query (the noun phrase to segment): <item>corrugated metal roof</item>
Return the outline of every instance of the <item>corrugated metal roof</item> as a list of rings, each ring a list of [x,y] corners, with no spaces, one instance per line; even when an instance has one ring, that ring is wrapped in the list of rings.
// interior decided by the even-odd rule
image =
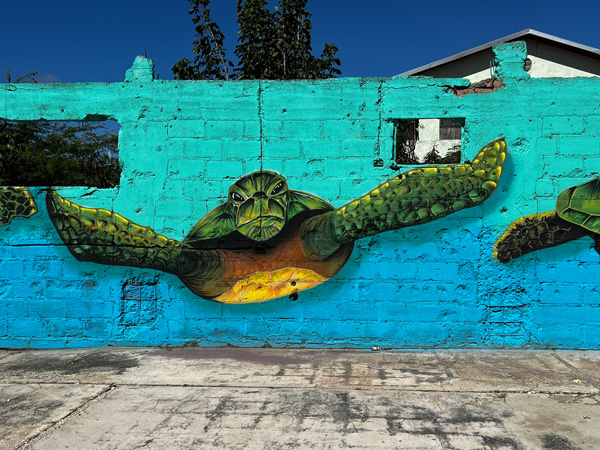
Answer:
[[[473,48],[454,55],[428,64],[402,73],[395,76],[404,76],[417,75],[424,71],[449,63],[485,50],[489,49],[494,45],[501,43],[516,41],[522,38],[528,38],[551,44],[592,58],[600,59],[600,50],[595,48],[557,37],[552,35],[531,29],[526,29],[521,31]]]

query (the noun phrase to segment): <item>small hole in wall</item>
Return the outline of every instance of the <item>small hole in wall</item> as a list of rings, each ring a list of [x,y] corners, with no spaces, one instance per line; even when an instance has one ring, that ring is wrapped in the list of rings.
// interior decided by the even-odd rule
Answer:
[[[94,115],[86,117],[84,121],[13,121],[0,118],[0,185],[25,186],[81,186],[111,188],[119,184],[121,172],[118,154],[118,136],[120,127],[117,121],[109,119],[105,116]]]
[[[433,118],[431,119],[399,119],[394,121],[394,158],[395,164],[404,165],[431,164],[456,164],[461,162],[461,150],[462,132],[465,122],[465,118]]]

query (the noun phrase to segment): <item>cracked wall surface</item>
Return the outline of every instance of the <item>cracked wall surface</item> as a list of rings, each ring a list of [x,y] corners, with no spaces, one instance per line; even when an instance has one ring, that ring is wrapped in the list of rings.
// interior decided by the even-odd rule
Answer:
[[[195,345],[361,347],[428,348],[471,347],[600,348],[600,263],[591,238],[587,237],[529,254],[503,265],[492,258],[493,244],[511,222],[521,216],[553,210],[559,194],[568,187],[588,181],[600,173],[600,78],[531,79],[522,67],[526,52],[521,43],[496,46],[498,84],[488,91],[456,96],[470,86],[468,80],[415,77],[378,79],[346,78],[316,81],[165,81],[152,79],[152,62],[138,57],[123,83],[36,84],[0,85],[0,117],[10,120],[78,120],[102,115],[120,123],[119,148],[123,169],[120,185],[112,189],[57,187],[60,194],[80,204],[113,210],[168,237],[181,240],[199,219],[225,200],[229,186],[239,177],[257,170],[272,170],[285,176],[291,189],[314,193],[337,207],[358,197],[399,172],[393,169],[393,124],[396,119],[464,117],[462,159],[471,159],[484,144],[504,136],[510,152],[497,191],[485,203],[422,226],[392,231],[358,241],[348,263],[334,279],[311,290],[261,304],[227,305],[203,300],[192,294],[175,276],[157,271],[76,261],[63,244],[46,213],[43,187],[30,188],[40,212],[27,219],[17,218],[0,231],[0,347],[69,347],[115,345]],[[131,286],[151,287],[153,300],[144,302],[143,293],[131,291]]]

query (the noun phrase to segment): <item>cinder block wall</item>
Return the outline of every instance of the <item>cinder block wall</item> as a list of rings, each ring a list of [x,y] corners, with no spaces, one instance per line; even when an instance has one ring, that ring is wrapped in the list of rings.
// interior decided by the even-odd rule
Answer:
[[[526,49],[518,43],[495,48],[499,64],[496,74],[505,84],[495,92],[458,96],[452,91],[469,85],[464,79],[399,78],[373,79],[344,78],[321,81],[180,82],[152,80],[150,62],[137,58],[124,83],[0,85],[0,117],[12,120],[76,120],[106,116],[120,122],[120,157],[124,167],[120,185],[113,189],[57,188],[61,195],[81,205],[106,208],[175,239],[182,239],[198,220],[226,199],[228,187],[239,177],[263,168],[284,174],[291,189],[313,193],[338,206],[361,195],[399,172],[392,169],[393,119],[464,117],[463,160],[472,158],[483,144],[504,135],[510,150],[498,191],[483,204],[422,226],[384,233],[358,242],[348,263],[335,278],[313,289],[301,292],[298,299],[285,298],[250,305],[226,305],[201,299],[190,292],[175,276],[156,271],[76,261],[62,242],[46,214],[43,187],[32,188],[40,212],[29,219],[16,219],[0,231],[0,347],[66,347],[120,345],[278,346],[432,348],[600,348],[600,265],[590,237],[530,254],[503,266],[491,258],[494,241],[517,217],[553,209],[561,190],[597,176],[600,168],[600,78],[559,79],[530,79],[522,69]]]

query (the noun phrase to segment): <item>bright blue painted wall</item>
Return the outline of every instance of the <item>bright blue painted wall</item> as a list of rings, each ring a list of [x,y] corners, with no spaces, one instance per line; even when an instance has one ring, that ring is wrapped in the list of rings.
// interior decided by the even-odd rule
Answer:
[[[471,347],[600,348],[600,263],[590,238],[530,254],[503,266],[491,258],[494,241],[516,217],[551,210],[560,191],[598,175],[600,164],[600,78],[530,79],[522,69],[525,52],[520,43],[496,47],[499,64],[496,73],[506,85],[497,92],[456,97],[451,88],[468,86],[467,80],[419,78],[366,79],[346,78],[322,81],[198,82],[152,80],[146,60],[138,59],[122,84],[0,85],[0,117],[13,120],[74,120],[101,115],[120,121],[120,155],[124,168],[120,185],[114,189],[58,188],[60,194],[84,206],[108,208],[172,238],[181,239],[200,218],[224,200],[228,186],[240,176],[262,168],[283,173],[292,189],[314,193],[339,207],[398,173],[390,168],[393,149],[393,119],[464,117],[463,158],[469,159],[485,144],[500,136],[506,137],[509,155],[498,190],[484,204],[422,226],[382,234],[358,242],[348,264],[333,280],[300,294],[298,300],[284,298],[252,305],[224,305],[197,298],[174,276],[156,271],[79,262],[67,251],[47,216],[42,188],[33,189],[40,212],[29,219],[16,219],[0,233],[0,347],[68,347],[118,345],[198,345],[358,347],[428,348]],[[383,169],[372,163],[381,157]],[[135,286],[132,279],[151,285]],[[135,295],[147,300],[135,304]]]

